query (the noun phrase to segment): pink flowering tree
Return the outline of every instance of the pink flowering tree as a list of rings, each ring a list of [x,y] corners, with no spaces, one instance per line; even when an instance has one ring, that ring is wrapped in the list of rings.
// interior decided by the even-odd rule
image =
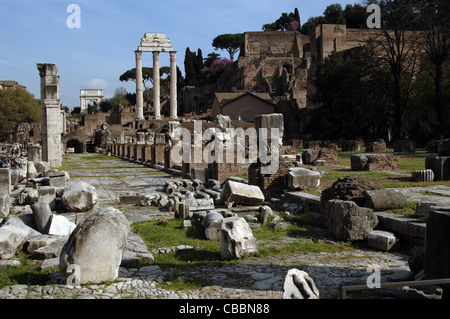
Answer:
[[[225,58],[221,58],[223,59],[218,59],[214,60],[210,68],[214,72],[227,70],[231,68],[233,61],[229,59]]]
[[[299,22],[295,20],[294,20],[290,22],[288,26],[287,31],[295,31],[299,29]]]

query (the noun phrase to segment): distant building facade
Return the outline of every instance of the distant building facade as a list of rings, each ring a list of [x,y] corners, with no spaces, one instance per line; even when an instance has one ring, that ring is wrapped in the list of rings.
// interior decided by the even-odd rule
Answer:
[[[218,114],[229,116],[231,120],[240,120],[253,121],[256,116],[260,115],[273,113],[275,110],[275,106],[270,95],[266,93],[242,92],[240,93],[216,93],[211,110],[211,116],[214,120]]]

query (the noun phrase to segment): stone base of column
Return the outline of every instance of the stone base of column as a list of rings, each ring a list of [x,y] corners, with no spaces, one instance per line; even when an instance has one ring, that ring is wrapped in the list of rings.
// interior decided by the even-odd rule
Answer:
[[[144,122],[145,124],[145,120],[144,118],[140,119],[137,119],[136,117],[134,124],[135,124],[134,127],[136,129],[143,128]]]

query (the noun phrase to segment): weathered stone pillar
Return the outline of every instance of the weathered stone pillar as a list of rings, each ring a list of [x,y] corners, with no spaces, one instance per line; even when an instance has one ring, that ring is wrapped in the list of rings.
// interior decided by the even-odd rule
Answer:
[[[62,166],[60,115],[59,76],[55,75],[58,71],[56,64],[50,63],[38,63],[37,66],[41,79],[41,114],[42,136],[42,160],[48,162],[52,168],[58,168]]]
[[[156,120],[157,120],[161,119],[160,112],[160,77],[159,56],[160,52],[154,51],[153,54],[153,99],[154,115]]]
[[[135,120],[144,120],[143,111],[143,85],[142,64],[142,52],[138,50],[135,51],[136,59],[136,113]]]
[[[170,51],[170,118],[172,119],[176,119],[178,118],[177,113],[177,77],[176,56],[176,51],[172,51],[171,53]]]

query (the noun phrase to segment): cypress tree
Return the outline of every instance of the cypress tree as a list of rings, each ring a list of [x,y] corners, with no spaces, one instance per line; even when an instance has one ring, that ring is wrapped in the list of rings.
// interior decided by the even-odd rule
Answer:
[[[298,29],[297,31],[301,31],[301,24],[300,17],[299,13],[298,8],[295,8],[294,13],[294,18],[297,22],[298,21],[299,24]]]

